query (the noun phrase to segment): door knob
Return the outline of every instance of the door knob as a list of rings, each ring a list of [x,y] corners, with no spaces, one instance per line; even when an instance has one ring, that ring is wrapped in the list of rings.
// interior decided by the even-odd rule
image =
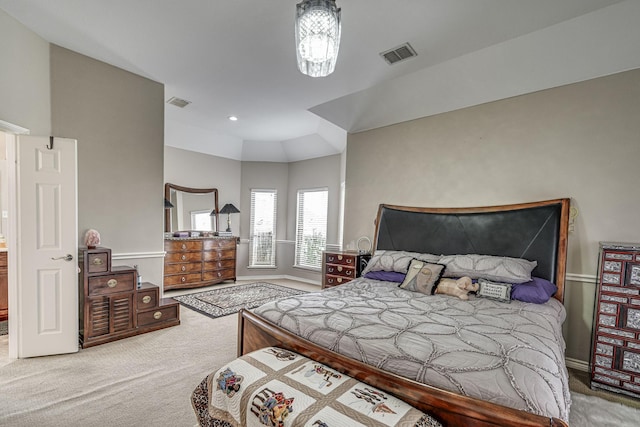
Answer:
[[[73,260],[73,256],[70,254],[65,255],[67,256],[55,257],[50,258],[53,260],[60,260],[62,259],[66,261],[71,261]]]

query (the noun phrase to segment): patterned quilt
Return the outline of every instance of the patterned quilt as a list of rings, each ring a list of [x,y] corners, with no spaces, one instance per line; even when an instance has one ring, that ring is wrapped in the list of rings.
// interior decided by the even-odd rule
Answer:
[[[200,425],[204,427],[215,426],[269,426],[273,427],[304,426],[315,427],[344,426],[357,427],[372,426],[441,427],[440,423],[428,415],[381,391],[293,352],[270,347],[243,356],[229,363],[206,377],[192,394],[192,402]]]
[[[514,301],[507,303],[471,296],[467,302],[447,295],[427,295],[402,289],[395,283],[359,278],[348,283],[319,292],[291,297],[268,303],[253,310],[256,314],[300,336],[331,350],[379,368],[416,381],[476,398],[540,415],[556,417],[568,421],[570,398],[564,355],[565,347],[561,327],[566,315],[563,305],[554,298],[542,305]]]

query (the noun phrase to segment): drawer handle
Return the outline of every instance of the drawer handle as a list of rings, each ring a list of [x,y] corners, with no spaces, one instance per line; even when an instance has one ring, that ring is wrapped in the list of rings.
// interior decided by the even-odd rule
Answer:
[[[343,258],[343,256],[342,255],[338,255],[337,259],[340,260],[344,259]]]
[[[342,272],[343,270],[342,266],[338,266],[337,269],[338,272]]]
[[[181,277],[181,281],[184,282],[186,282],[186,277],[182,276],[184,277]]]
[[[340,283],[342,283],[342,278],[337,278],[337,282]]]
[[[103,260],[100,258],[93,258],[92,263],[94,265],[101,265],[103,264]]]
[[[222,267],[222,263],[220,262],[218,262],[217,265],[218,267]]]
[[[158,320],[159,319],[162,317],[162,312],[160,311],[156,311],[153,315],[154,319]]]
[[[107,285],[109,288],[113,288],[117,286],[117,282],[118,283],[116,279],[110,279],[109,281],[108,279]]]
[[[217,273],[218,277],[221,277],[222,273],[220,272]]]
[[[181,258],[182,260],[186,260],[186,255],[182,255]]]
[[[181,268],[181,271],[184,271],[182,272],[186,271],[186,266],[183,265]]]
[[[183,243],[181,247],[184,251],[185,250],[187,246],[185,246],[187,245]]]
[[[150,303],[152,298],[150,297],[152,296],[147,295],[143,297],[142,301],[145,305],[146,304]]]
[[[348,258],[347,261],[348,265],[349,264],[353,262],[353,259],[352,258]]]

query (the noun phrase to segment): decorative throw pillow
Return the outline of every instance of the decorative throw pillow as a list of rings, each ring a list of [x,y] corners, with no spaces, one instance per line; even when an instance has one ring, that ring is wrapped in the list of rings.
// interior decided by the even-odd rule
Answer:
[[[391,271],[370,271],[363,276],[366,278],[376,280],[393,282],[398,283],[402,283],[404,280],[406,275],[404,273],[400,273]]]
[[[429,262],[437,262],[440,256],[436,255],[412,252],[385,250],[376,250],[363,271],[362,276],[371,271],[392,271],[405,274],[412,259],[417,259]]]
[[[478,281],[479,288],[476,292],[477,296],[496,300],[504,302],[510,303],[511,299],[511,293],[512,285],[508,283],[503,283],[493,282],[480,278]]]
[[[468,276],[474,279],[482,278],[499,282],[516,283],[521,283],[531,281],[531,271],[537,266],[537,262],[518,258],[500,257],[494,256],[469,254],[471,255],[444,255],[439,259],[438,263],[446,265],[446,271],[443,277],[457,277]]]
[[[441,264],[435,264],[415,259],[410,262],[405,279],[399,287],[407,290],[414,291],[429,295],[433,295],[438,282],[445,268],[445,266]]]
[[[531,281],[513,285],[512,288],[511,299],[518,300],[525,302],[540,304],[546,303],[557,291],[557,286],[549,281],[542,278],[533,277]]]

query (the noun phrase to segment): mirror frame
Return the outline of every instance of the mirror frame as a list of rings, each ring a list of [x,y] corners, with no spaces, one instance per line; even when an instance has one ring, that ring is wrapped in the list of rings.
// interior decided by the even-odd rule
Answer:
[[[185,187],[169,183],[165,183],[164,192],[164,199],[171,201],[170,194],[172,189],[178,191],[200,194],[207,193],[213,193],[214,201],[214,205],[213,209],[216,211],[215,220],[216,233],[219,228],[219,220],[218,197],[218,192],[217,188],[197,188]],[[179,231],[181,230],[171,230],[171,209],[165,209],[165,232]]]

